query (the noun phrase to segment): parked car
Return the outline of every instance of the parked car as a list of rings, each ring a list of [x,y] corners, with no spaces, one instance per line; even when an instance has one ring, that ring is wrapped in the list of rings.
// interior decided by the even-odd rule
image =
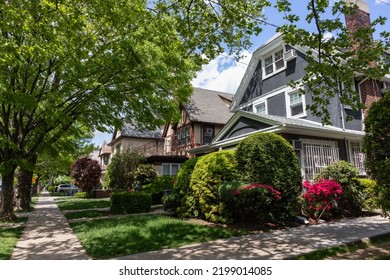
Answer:
[[[57,186],[56,191],[57,192],[62,192],[71,193],[73,194],[79,191],[78,187],[72,184],[61,184]]]

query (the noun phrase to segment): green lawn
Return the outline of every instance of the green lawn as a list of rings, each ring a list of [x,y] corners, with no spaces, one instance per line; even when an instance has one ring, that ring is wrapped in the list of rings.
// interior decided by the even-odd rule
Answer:
[[[11,257],[14,249],[24,229],[24,226],[23,226],[12,228],[0,227],[0,260],[9,260]]]
[[[215,228],[192,224],[185,221],[164,216],[151,215],[149,216],[131,216],[90,221],[76,223],[72,223],[71,226],[76,233],[79,239],[90,257],[94,259],[101,259],[114,258],[120,256],[168,248],[172,248],[189,244],[204,242],[241,235],[247,233],[242,231]]]
[[[92,218],[106,216],[110,213],[106,211],[92,210],[86,210],[84,211],[77,212],[65,213],[64,215],[66,218],[72,220],[70,219],[88,218]]]
[[[308,253],[300,255],[290,259],[299,260],[322,260],[340,254],[348,253],[356,251],[362,249],[368,248],[371,246],[379,245],[390,242],[390,236],[384,236],[371,241],[371,244],[361,242],[339,246],[322,249],[318,250]],[[376,259],[386,260],[390,259],[390,255],[383,255],[373,259]]]
[[[55,199],[56,202],[60,210],[70,210],[87,209],[102,208],[106,208],[110,207],[110,201],[107,199],[102,198],[94,199],[89,198],[87,199],[83,198],[69,197],[62,197],[64,198],[59,198]]]

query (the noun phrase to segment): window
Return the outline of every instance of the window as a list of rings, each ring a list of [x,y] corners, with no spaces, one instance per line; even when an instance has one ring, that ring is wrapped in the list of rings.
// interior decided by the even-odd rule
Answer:
[[[179,147],[182,146],[187,145],[191,143],[190,132],[190,126],[186,126],[177,130],[176,133],[177,144]]]
[[[162,168],[163,174],[161,175],[167,175],[171,176],[173,175],[177,175],[179,170],[180,170],[181,166],[181,164],[175,163],[164,163],[162,164]]]
[[[315,175],[317,174],[325,167],[336,161],[339,161],[339,150],[336,141],[321,140],[309,139],[301,139],[303,145],[301,162],[303,163],[302,166],[304,178],[307,180],[313,180]]]
[[[267,112],[266,108],[266,104],[267,103],[263,102],[262,103],[255,105],[255,112],[258,114],[266,114]]]
[[[304,107],[304,100],[298,90],[293,92],[289,93],[289,116],[293,117],[294,116],[302,116],[305,114]]]
[[[366,156],[364,152],[363,154],[361,142],[350,142],[350,162],[357,168],[358,168],[360,176],[361,175],[366,175],[366,174],[364,163]]]
[[[214,136],[214,127],[212,126],[204,126],[203,129],[203,144],[207,144],[211,143],[212,140]]]
[[[264,59],[264,68],[265,76],[267,76],[273,73],[275,73],[284,68],[285,67],[284,54],[284,50],[282,49],[276,52],[271,54]]]

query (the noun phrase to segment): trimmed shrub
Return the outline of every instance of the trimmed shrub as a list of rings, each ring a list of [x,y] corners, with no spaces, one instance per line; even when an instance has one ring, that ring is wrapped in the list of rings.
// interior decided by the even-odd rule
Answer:
[[[188,213],[193,217],[200,217],[212,222],[226,222],[224,215],[224,205],[221,200],[219,195],[218,188],[224,182],[237,180],[237,167],[235,159],[235,150],[226,150],[211,153],[203,156],[198,160],[193,171],[190,184],[192,195],[187,200]]]
[[[58,186],[48,186],[47,189],[48,192],[55,192],[57,187]]]
[[[380,100],[372,104],[365,119],[365,128],[364,145],[363,147],[366,154],[365,167],[369,176],[376,181],[377,185],[376,189],[378,194],[376,202],[377,206],[382,210],[382,214],[386,217],[390,216],[390,143],[389,139],[390,133],[390,94],[388,90]]]
[[[278,202],[281,198],[281,193],[273,188],[273,187],[266,185],[254,183],[248,184],[243,184],[239,182],[230,182],[220,186],[220,192],[222,201],[226,204],[226,209],[232,217],[234,222],[247,222],[264,224],[268,222],[275,222],[276,220],[274,216],[274,210],[278,208]]]
[[[194,168],[196,164],[200,157],[194,157],[184,162],[179,171],[173,188],[175,195],[176,202],[177,206],[176,212],[179,216],[186,217],[191,216],[189,213],[188,206],[191,205],[191,201],[192,193],[190,185],[191,178]]]
[[[160,176],[155,179],[155,181],[149,184],[142,186],[141,187],[141,192],[143,192],[147,193],[151,195],[152,201],[152,205],[161,204],[162,202],[162,198],[164,195],[166,190],[172,190],[174,185],[175,180],[176,176]]]
[[[86,198],[87,197],[87,193],[85,192],[77,192],[76,194],[75,192],[75,197],[82,198]]]
[[[281,193],[282,197],[278,204],[279,213],[275,213],[280,221],[290,219],[299,213],[299,197],[302,191],[301,182],[302,182],[301,171],[297,157],[290,143],[282,137],[273,133],[256,133],[245,139],[238,145],[236,152],[237,167],[240,175],[239,180],[259,183],[271,186]]]
[[[359,212],[362,210],[363,204],[365,200],[365,195],[362,186],[357,182],[355,178],[359,175],[358,169],[350,163],[345,161],[339,161],[333,163],[322,169],[320,173],[316,174],[315,179],[317,180],[321,178],[326,179],[332,179],[336,181],[341,185],[343,189],[343,193],[340,199],[338,208],[344,213],[353,212]]]
[[[151,197],[149,194],[140,192],[121,192],[119,193],[113,193],[110,200],[110,207],[111,213],[116,214],[122,214],[143,213],[151,211]]]
[[[380,196],[380,192],[377,184],[376,181],[370,179],[364,178],[357,178],[356,180],[363,190],[363,192],[365,196],[365,200],[363,204],[363,207],[368,210],[371,211],[376,209],[380,209],[380,204],[379,200]]]

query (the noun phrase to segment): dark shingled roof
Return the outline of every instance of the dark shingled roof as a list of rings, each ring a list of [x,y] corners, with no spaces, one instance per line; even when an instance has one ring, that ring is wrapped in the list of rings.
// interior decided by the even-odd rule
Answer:
[[[229,105],[233,98],[232,94],[204,89],[194,88],[194,91],[188,103],[183,105],[190,118],[194,122],[199,122],[221,124],[225,124],[230,118],[233,114],[229,109]],[[229,104],[225,103],[228,101]]]
[[[121,129],[121,136],[124,137],[140,138],[149,139],[162,139],[162,134],[161,129],[157,129],[152,131],[150,130],[141,130],[136,128],[132,125],[128,124],[125,124]]]

